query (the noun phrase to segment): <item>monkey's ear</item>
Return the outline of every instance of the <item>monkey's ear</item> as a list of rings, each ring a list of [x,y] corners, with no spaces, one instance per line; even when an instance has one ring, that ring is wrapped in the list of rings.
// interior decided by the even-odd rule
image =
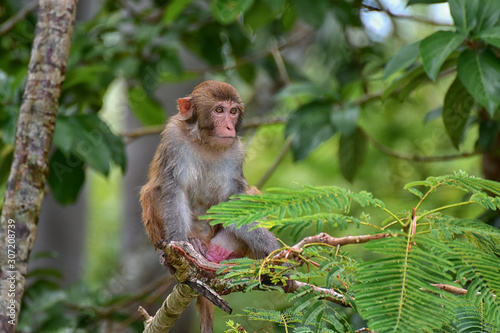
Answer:
[[[193,110],[191,101],[191,97],[185,97],[177,100],[179,109],[179,111],[184,118],[189,119],[193,114]]]

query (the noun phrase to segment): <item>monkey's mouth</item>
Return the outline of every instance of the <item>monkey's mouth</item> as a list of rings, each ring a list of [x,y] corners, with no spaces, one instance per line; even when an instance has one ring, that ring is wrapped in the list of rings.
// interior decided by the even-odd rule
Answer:
[[[215,139],[217,145],[224,146],[228,146],[232,144],[235,141],[236,137],[234,136],[216,136]]]

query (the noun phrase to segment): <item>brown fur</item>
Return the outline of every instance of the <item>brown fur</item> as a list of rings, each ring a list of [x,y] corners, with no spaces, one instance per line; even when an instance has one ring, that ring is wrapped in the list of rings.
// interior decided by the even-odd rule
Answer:
[[[253,226],[244,226],[238,229],[234,227],[211,226],[207,221],[198,220],[198,216],[203,215],[212,206],[229,199],[231,195],[242,193],[255,194],[260,192],[254,187],[249,187],[242,171],[244,152],[243,147],[237,135],[244,112],[244,106],[236,90],[230,84],[214,81],[206,81],[196,87],[191,95],[178,100],[179,113],[170,118],[162,134],[162,138],[149,169],[149,180],[141,191],[142,217],[147,232],[153,244],[163,241],[189,241],[202,254],[210,260],[218,262],[231,258],[246,256],[260,259],[279,247],[274,235],[264,228],[249,229]],[[202,327],[202,333],[212,333],[213,305],[208,301],[199,297],[198,301]]]

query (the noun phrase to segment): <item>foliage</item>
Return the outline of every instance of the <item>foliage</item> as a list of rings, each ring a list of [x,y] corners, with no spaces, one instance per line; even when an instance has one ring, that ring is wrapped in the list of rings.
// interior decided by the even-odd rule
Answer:
[[[351,255],[341,247],[321,242],[307,243],[299,248],[295,246],[290,249],[297,257],[288,261],[295,269],[278,265],[266,266],[267,259],[260,263],[247,258],[234,261],[226,270],[226,277],[235,285],[245,284],[248,291],[254,288],[280,290],[277,286],[262,284],[264,275],[275,283],[283,282],[284,277],[309,283],[289,296],[290,305],[282,311],[247,308],[244,313],[252,318],[297,328],[296,332],[353,332],[356,328],[348,321],[352,311],[359,313],[371,330],[378,332],[460,332],[467,328],[481,327],[481,332],[497,332],[500,328],[500,305],[497,296],[500,290],[500,231],[478,219],[462,218],[446,214],[445,210],[463,206],[477,206],[495,211],[500,209],[500,183],[474,177],[461,172],[453,175],[434,177],[408,184],[406,188],[419,199],[413,210],[391,212],[380,200],[365,192],[355,193],[334,187],[305,187],[301,190],[292,191],[275,189],[269,194],[252,196],[240,195],[228,202],[212,207],[204,218],[213,220],[212,224],[237,225],[257,221],[260,225],[282,230],[290,226],[297,237],[312,224],[319,225],[329,224],[337,228],[345,228],[348,222],[354,221],[357,228],[363,225],[372,229],[372,234],[384,234],[383,238],[370,240],[363,248],[376,255],[364,261],[359,256]],[[421,208],[431,195],[446,188],[456,188],[466,193],[462,201],[430,209]],[[362,218],[349,215],[349,207],[356,202],[366,210],[371,207],[384,212],[389,218],[373,222],[366,211]],[[332,290],[353,309],[342,307],[329,300],[330,294],[314,289],[313,286]],[[464,295],[447,291],[443,285],[463,291]]]
[[[23,309],[16,331],[21,333],[36,332],[73,332],[84,333],[99,332],[103,321],[123,323],[128,326],[129,314],[123,309],[125,305],[132,303],[138,299],[137,295],[133,295],[121,293],[115,293],[113,286],[104,287],[97,290],[90,290],[85,284],[80,283],[64,288],[59,284],[61,273],[55,269],[43,268],[32,270],[28,276],[28,284],[23,299]],[[141,331],[143,326],[141,322],[136,322],[129,326],[137,331]],[[36,260],[48,254],[40,253],[34,258],[30,258]]]
[[[198,77],[204,73],[187,68],[181,52],[188,50],[212,69],[233,80],[237,78],[258,90],[258,75],[266,74],[281,91],[277,95],[278,109],[283,105],[290,114],[285,135],[293,135],[292,150],[295,161],[303,160],[319,145],[335,135],[340,135],[339,148],[340,169],[345,178],[352,181],[366,157],[368,137],[359,120],[368,104],[391,98],[406,100],[419,86],[458,73],[443,102],[442,115],[446,130],[457,149],[466,131],[476,122],[483,126],[476,150],[485,151],[492,149],[496,127],[495,112],[498,107],[500,64],[496,55],[500,43],[499,2],[491,0],[465,1],[449,0],[455,26],[451,29],[436,32],[418,42],[406,45],[383,66],[384,51],[375,43],[361,43],[362,38],[350,39],[342,31],[367,35],[360,14],[374,9],[370,4],[358,0],[332,1],[317,1],[313,7],[293,0],[267,1],[261,0],[236,2],[217,0],[206,6],[203,1],[176,0],[166,5],[154,4],[150,9],[136,10],[132,5],[124,10],[114,1],[106,1],[97,15],[85,23],[76,25],[72,46],[71,57],[63,90],[51,170],[59,176],[51,176],[50,186],[61,204],[74,202],[85,179],[82,170],[86,165],[107,176],[111,162],[125,170],[126,160],[122,139],[108,129],[99,116],[104,94],[115,78],[125,78],[127,82],[125,103],[144,125],[162,124],[166,116],[154,93],[160,85]],[[11,159],[15,125],[35,23],[35,16],[28,16],[11,30],[1,44],[0,101],[1,153],[0,180],[5,181]],[[317,47],[330,54],[329,59],[322,59],[317,52],[307,57],[306,67],[281,54],[284,67],[279,66],[273,47],[292,48],[301,35],[314,35],[307,27],[317,30],[311,50]],[[7,18],[18,8],[19,4],[7,1],[1,13]],[[381,91],[379,78],[384,66],[388,86]],[[409,5],[420,3],[436,3],[444,1],[408,1]]]
[[[439,117],[453,147],[463,149],[468,138],[475,142],[468,155],[498,153],[500,53],[500,3],[496,0],[407,0],[412,15],[393,13],[382,1],[343,0],[310,2],[297,0],[196,1],[192,0],[152,1],[148,7],[135,7],[135,1],[103,1],[97,15],[76,25],[57,123],[48,182],[51,192],[62,205],[75,202],[83,185],[87,167],[107,176],[113,165],[126,170],[125,140],[102,114],[103,97],[116,79],[126,82],[121,101],[144,126],[163,124],[167,114],[155,93],[160,86],[193,79],[216,78],[235,83],[250,103],[249,110],[261,116],[271,112],[288,115],[283,135],[292,139],[293,160],[302,161],[326,142],[329,150],[338,154],[339,171],[349,182],[357,177],[369,153],[368,144],[395,157],[409,158],[379,144],[371,133],[378,132],[373,117],[391,129],[382,134],[387,141],[418,141],[431,138],[405,132],[398,120],[407,116],[420,89],[430,86],[439,109],[418,103],[414,109],[428,111],[426,118]],[[294,327],[295,332],[352,330],[353,312],[357,312],[381,333],[391,327],[404,331],[414,318],[424,329],[451,332],[498,330],[498,288],[498,231],[476,219],[466,218],[460,213],[445,215],[441,210],[475,204],[483,209],[498,209],[498,184],[461,174],[408,184],[407,189],[420,200],[416,208],[417,229],[412,232],[412,211],[389,212],[389,200],[382,201],[365,192],[355,192],[337,187],[307,187],[299,191],[273,189],[263,196],[245,197],[222,208],[217,218],[226,224],[241,224],[254,219],[280,233],[289,233],[297,240],[311,229],[345,231],[356,227],[378,233],[390,231],[393,237],[370,242],[366,247],[370,259],[363,263],[361,256],[328,246],[307,245],[299,255],[309,272],[298,266],[291,276],[338,291],[354,306],[353,310],[333,305],[316,291],[301,290],[290,296],[291,308],[277,310],[247,309],[255,318]],[[12,160],[15,129],[36,21],[35,15],[29,15],[0,37],[0,194],[4,190]],[[74,299],[57,285],[35,283],[26,296],[21,324],[39,331],[51,331],[55,321],[59,328],[91,330],[106,319],[92,292],[85,289]],[[280,266],[266,269],[243,259],[230,274],[236,283],[246,283],[247,275],[271,274],[275,281],[282,281],[281,273],[291,273]],[[453,22],[450,26],[413,15],[434,3],[449,3]],[[446,199],[428,196],[442,187],[461,188],[467,196],[462,202],[427,210],[423,207]],[[385,39],[374,35],[363,16],[382,13],[394,32]],[[0,5],[0,22],[5,22],[21,8],[22,2],[7,0]],[[455,296],[428,284],[443,283],[467,288],[466,296]],[[400,20],[419,21],[417,36],[406,33]],[[273,102],[255,106],[251,103],[273,92]],[[194,70],[185,60],[186,53],[204,65]],[[370,178],[385,187],[370,161]],[[374,215],[388,213],[390,217],[373,222]],[[236,212],[232,205],[247,203],[246,209]],[[410,207],[402,196],[397,203]],[[439,90],[444,84],[447,92],[441,96]],[[416,145],[406,145],[407,151],[413,151]],[[373,294],[383,300],[374,304]],[[391,268],[382,276],[381,267]],[[334,168],[335,160],[324,168]],[[426,176],[429,170],[419,167]],[[42,320],[35,314],[43,311]]]

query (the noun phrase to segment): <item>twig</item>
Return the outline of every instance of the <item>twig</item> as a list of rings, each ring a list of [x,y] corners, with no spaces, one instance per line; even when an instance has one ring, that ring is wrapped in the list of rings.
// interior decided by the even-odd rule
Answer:
[[[203,70],[198,69],[186,68],[186,71],[200,72],[204,72],[208,71],[213,72],[223,71],[237,68],[264,58],[272,54],[277,47],[273,46],[269,49],[237,59],[236,60],[234,65],[229,65],[224,64],[217,66],[211,67],[208,69]],[[282,50],[294,45],[303,40],[311,33],[316,31],[305,25],[295,33],[289,37],[286,41],[278,45],[277,48],[278,50]]]
[[[344,307],[352,307],[351,304],[347,303],[345,296],[331,289],[324,288],[316,286],[303,282],[292,280],[287,280],[287,288],[284,292],[291,293],[301,288],[310,288],[311,291],[316,292],[322,293],[326,295],[323,299],[333,302]]]
[[[298,243],[293,246],[288,250],[283,250],[273,257],[273,260],[279,261],[285,258],[292,252],[302,252],[305,246],[311,244],[326,244],[334,247],[352,244],[359,244],[368,242],[374,240],[393,236],[392,234],[386,233],[382,234],[366,235],[338,237],[333,237],[325,233],[321,233],[314,236],[306,237]]]
[[[163,130],[164,126],[165,125],[155,125],[153,126],[143,127],[127,131],[127,132],[120,133],[119,135],[127,139],[127,143],[133,140],[143,136],[159,134]]]
[[[447,155],[441,156],[428,156],[409,154],[399,152],[388,147],[379,142],[368,134],[366,131],[361,128],[361,130],[366,139],[376,148],[380,151],[385,154],[396,158],[410,161],[415,162],[433,162],[448,161],[463,158],[469,158],[481,154],[479,151],[469,152],[458,154]]]
[[[467,293],[467,289],[465,289],[449,285],[443,284],[430,284],[433,286],[445,291],[458,295],[464,295]]]
[[[36,0],[32,1],[26,5],[8,20],[3,23],[0,27],[0,35],[3,35],[13,29],[15,25],[25,18],[31,11],[35,10],[38,6],[38,2],[39,1]]]
[[[452,27],[453,25],[449,23],[443,22],[438,22],[421,17],[410,15],[408,15],[396,14],[387,9],[383,8],[379,8],[364,4],[361,6],[368,11],[384,12],[390,16],[396,19],[401,19],[410,20],[419,23],[436,26],[443,26]]]
[[[274,38],[273,40],[272,55],[277,67],[282,83],[286,84],[290,84],[290,79],[282,56],[279,49],[278,49],[276,40]]]
[[[129,142],[140,137],[148,135],[155,135],[161,133],[165,125],[155,125],[153,126],[143,127],[118,134],[127,139]],[[242,125],[242,129],[248,129],[256,127],[268,125],[279,124],[286,122],[289,116],[278,116],[276,117],[256,117],[248,120]]]
[[[444,284],[430,284],[433,286],[445,291],[458,295],[464,295],[466,294],[468,290],[466,289],[453,286]],[[492,297],[495,298],[498,296],[492,293]],[[477,296],[481,295],[481,292],[477,292]]]
[[[285,142],[279,154],[275,159],[272,164],[266,171],[259,181],[257,183],[257,188],[262,188],[263,186],[271,176],[284,158],[290,149],[292,145],[293,141],[293,135],[291,135]]]

